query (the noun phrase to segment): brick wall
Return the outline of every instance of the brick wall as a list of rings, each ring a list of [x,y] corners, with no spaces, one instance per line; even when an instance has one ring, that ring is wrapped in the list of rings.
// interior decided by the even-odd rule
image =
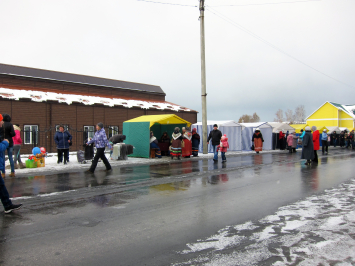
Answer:
[[[120,131],[122,131],[122,126],[124,121],[143,115],[170,114],[175,114],[192,123],[197,123],[197,112],[176,112],[168,110],[147,110],[139,108],[109,107],[100,105],[86,106],[82,104],[76,104],[68,105],[64,103],[50,102],[41,103],[28,100],[23,100],[17,101],[0,98],[0,114],[7,113],[12,117],[12,124],[19,124],[22,130],[21,136],[24,140],[23,129],[23,125],[38,125],[40,131],[39,146],[45,147],[48,152],[56,152],[56,148],[54,142],[55,126],[61,124],[69,125],[73,130],[69,130],[73,137],[73,144],[71,151],[82,149],[82,132],[77,132],[74,130],[82,131],[84,126],[93,126],[102,121],[107,126],[118,126]],[[32,145],[22,145],[21,152],[25,154],[31,153]]]

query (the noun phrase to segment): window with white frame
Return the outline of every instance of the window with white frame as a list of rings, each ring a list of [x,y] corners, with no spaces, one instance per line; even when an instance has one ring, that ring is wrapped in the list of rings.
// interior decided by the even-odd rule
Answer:
[[[34,140],[37,144],[38,142],[38,125],[24,125],[24,144],[34,144]]]
[[[84,131],[87,132],[88,132],[88,138],[91,139],[94,137],[95,129],[95,127],[93,126],[84,126]]]
[[[118,126],[109,126],[108,131],[108,138],[112,137],[114,135],[118,134]]]

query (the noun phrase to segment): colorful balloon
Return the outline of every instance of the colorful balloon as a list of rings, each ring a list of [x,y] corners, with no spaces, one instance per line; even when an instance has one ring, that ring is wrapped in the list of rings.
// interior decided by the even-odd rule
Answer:
[[[34,147],[32,150],[33,155],[37,156],[35,155],[40,154],[41,154],[41,151],[39,147]]]
[[[43,147],[40,148],[41,153],[46,153],[46,149]]]

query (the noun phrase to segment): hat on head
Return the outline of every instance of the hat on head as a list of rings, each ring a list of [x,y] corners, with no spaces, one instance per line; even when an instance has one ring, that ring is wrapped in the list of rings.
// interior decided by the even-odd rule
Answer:
[[[306,126],[305,129],[307,131],[311,131],[311,128],[308,126]]]
[[[326,132],[328,130],[324,129],[323,132]]]
[[[216,124],[214,124],[213,127],[218,127],[218,125]]]
[[[192,131],[193,132],[197,132],[197,128],[193,128]]]
[[[0,121],[4,120],[3,119],[3,117],[1,113],[0,115]]]
[[[100,122],[96,125],[98,126],[102,129],[104,126],[102,122]]]
[[[317,129],[317,127],[316,126],[312,126],[312,131],[316,131]]]
[[[260,128],[256,128],[256,130],[260,131]]]

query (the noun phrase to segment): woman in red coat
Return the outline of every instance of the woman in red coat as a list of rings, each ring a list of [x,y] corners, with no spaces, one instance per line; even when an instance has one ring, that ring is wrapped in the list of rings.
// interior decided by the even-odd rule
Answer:
[[[313,141],[314,153],[314,157],[313,162],[318,163],[317,149],[318,151],[320,146],[319,142],[319,138],[320,136],[319,131],[318,131],[316,126],[312,126],[313,136]]]

